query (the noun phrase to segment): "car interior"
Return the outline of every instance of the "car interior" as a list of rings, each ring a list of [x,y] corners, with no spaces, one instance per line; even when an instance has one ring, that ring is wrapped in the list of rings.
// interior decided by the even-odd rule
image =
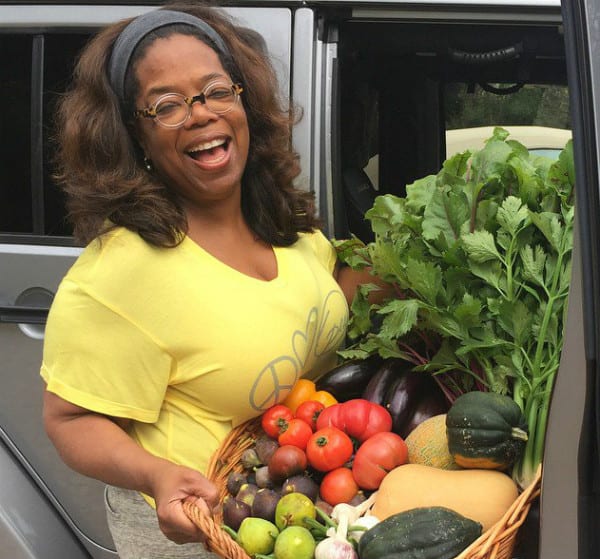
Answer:
[[[538,125],[569,129],[567,82],[563,35],[558,24],[531,26],[508,24],[488,24],[466,25],[462,23],[346,21],[339,25],[339,130],[338,169],[333,172],[340,180],[334,182],[334,200],[345,200],[337,215],[335,235],[341,238],[353,234],[367,242],[373,237],[370,225],[363,215],[378,194],[392,193],[402,196],[407,185],[419,178],[439,171],[446,155],[445,129],[492,125]]]

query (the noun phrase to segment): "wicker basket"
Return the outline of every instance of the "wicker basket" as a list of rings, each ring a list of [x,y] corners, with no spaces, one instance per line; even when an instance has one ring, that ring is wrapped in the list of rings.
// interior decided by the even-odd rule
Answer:
[[[541,466],[533,481],[518,497],[502,518],[491,528],[484,533],[459,555],[455,559],[511,559],[519,528],[525,520],[532,504],[539,495],[541,488]],[[209,465],[207,475],[219,488],[221,502],[227,494],[226,483],[229,474],[234,471],[241,472],[242,468],[240,460],[242,452],[252,446],[260,431],[260,422],[253,420],[234,428],[214,454]],[[243,549],[221,528],[222,519],[219,513],[212,517],[205,515],[191,502],[186,502],[183,507],[187,515],[206,535],[206,544],[209,549],[224,559],[250,559]]]

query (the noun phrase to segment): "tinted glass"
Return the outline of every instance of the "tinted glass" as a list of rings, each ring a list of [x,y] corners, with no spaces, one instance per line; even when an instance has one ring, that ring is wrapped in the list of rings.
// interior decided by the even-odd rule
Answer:
[[[26,36],[0,35],[0,51],[3,55],[0,65],[0,105],[3,109],[0,113],[0,232],[9,233],[26,233],[32,231],[32,203],[30,167],[30,147],[31,61],[32,39]]]
[[[67,85],[72,70],[74,57],[88,36],[83,34],[12,35],[0,35],[0,51],[3,55],[0,65],[0,102],[3,109],[0,113],[0,234],[30,234],[38,236],[65,236],[71,234],[71,229],[66,220],[63,195],[53,179],[53,123],[56,101]]]

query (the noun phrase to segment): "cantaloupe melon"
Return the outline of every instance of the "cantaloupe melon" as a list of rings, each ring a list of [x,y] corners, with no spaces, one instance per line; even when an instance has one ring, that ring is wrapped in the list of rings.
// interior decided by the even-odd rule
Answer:
[[[445,469],[460,469],[449,452],[445,426],[446,414],[441,414],[432,417],[425,420],[412,430],[405,440],[408,450],[408,462]]]

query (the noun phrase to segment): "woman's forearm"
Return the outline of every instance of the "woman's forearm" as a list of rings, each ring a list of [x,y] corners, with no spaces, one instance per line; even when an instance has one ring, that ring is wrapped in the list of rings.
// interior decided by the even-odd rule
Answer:
[[[110,484],[151,494],[153,493],[157,478],[162,470],[171,466],[170,462],[152,455],[141,447],[115,422],[105,416],[84,410],[67,402],[47,391],[44,396],[44,423],[48,434],[65,463],[78,472]]]

